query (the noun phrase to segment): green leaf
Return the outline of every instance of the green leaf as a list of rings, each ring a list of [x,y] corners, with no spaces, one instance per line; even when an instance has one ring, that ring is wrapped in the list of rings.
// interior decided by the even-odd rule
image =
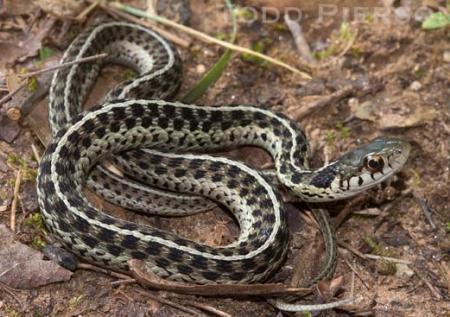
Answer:
[[[232,51],[230,49],[226,49],[225,51],[219,59],[209,70],[204,76],[181,100],[182,102],[187,104],[195,102],[199,98],[204,94],[204,92],[218,80],[227,66],[231,56]],[[237,28],[236,18],[231,1],[230,0],[226,0],[226,3],[231,15],[232,25],[231,43],[234,43],[236,38]]]
[[[450,14],[446,14],[442,12],[436,12],[427,17],[422,23],[422,29],[428,30],[442,28],[447,26],[450,25]]]
[[[38,87],[38,83],[36,77],[33,77],[29,78],[27,85],[27,88],[29,92],[34,92],[36,91]]]
[[[241,55],[241,59],[246,62],[249,62],[257,64],[262,65],[266,64],[266,61],[260,58],[250,54],[246,53],[242,53]],[[263,53],[266,49],[267,45],[269,41],[265,39],[252,43],[251,47],[252,51],[254,51],[259,53]]]
[[[39,58],[41,61],[50,57],[55,53],[51,48],[44,46],[39,50]]]

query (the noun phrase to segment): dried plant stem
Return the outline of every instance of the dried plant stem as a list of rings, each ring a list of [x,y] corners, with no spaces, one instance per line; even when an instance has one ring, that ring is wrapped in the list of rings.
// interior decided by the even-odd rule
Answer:
[[[408,265],[412,264],[412,262],[407,260],[399,259],[391,257],[374,255],[372,254],[364,254],[364,257],[370,259],[379,260],[384,260],[393,262],[398,263],[406,264]]]
[[[199,313],[193,309],[187,308],[180,304],[160,297],[152,294],[148,291],[137,289],[136,291],[147,297],[148,297],[163,304],[169,305],[182,311],[193,315],[195,316],[199,316]]]
[[[1,99],[0,100],[0,106],[7,102],[9,100],[15,95],[23,88],[27,85],[27,81],[23,81],[22,83],[18,85],[15,89],[6,95]]]
[[[188,38],[182,38],[176,35],[154,25],[154,23],[150,23],[146,21],[139,19],[131,15],[116,9],[110,6],[100,4],[100,7],[111,15],[114,16],[118,16],[126,20],[146,27],[151,28],[159,33],[174,43],[187,49],[191,44],[191,40]]]
[[[90,62],[90,61],[99,59],[104,58],[108,56],[109,55],[105,53],[101,53],[101,54],[94,55],[78,59],[78,60],[60,64],[55,66],[50,67],[36,71],[28,73],[21,75],[19,75],[19,77],[24,78],[28,78],[48,72],[52,71],[66,67],[86,62]]]
[[[33,143],[32,142],[31,146],[34,157],[37,163],[39,163],[41,159],[41,156],[35,144]]]
[[[111,2],[109,6],[137,16],[154,20],[162,24],[175,28],[193,36],[208,43],[214,43],[237,52],[249,54],[289,70],[294,73],[301,76],[304,79],[311,79],[311,76],[300,70],[280,61],[261,53],[224,41],[218,39],[196,30],[177,23],[160,16],[147,13],[147,12],[134,8],[130,6],[124,5],[118,2]]]
[[[13,232],[15,232],[16,228],[16,220],[17,206],[19,198],[19,193],[21,180],[21,176],[22,172],[20,168],[17,172],[15,182],[13,198],[11,209],[10,227]]]
[[[436,299],[441,300],[443,299],[442,295],[439,292],[424,275],[421,271],[415,268],[413,268],[413,270],[416,274],[429,289],[432,294]]]
[[[207,305],[206,304],[197,302],[189,301],[190,302],[186,302],[186,304],[196,308],[198,308],[202,310],[221,317],[231,317],[233,316],[229,314],[211,306]]]

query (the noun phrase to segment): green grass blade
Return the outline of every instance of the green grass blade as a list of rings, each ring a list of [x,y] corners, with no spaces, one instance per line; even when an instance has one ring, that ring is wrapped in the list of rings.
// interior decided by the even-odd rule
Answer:
[[[432,14],[423,21],[422,25],[422,29],[429,30],[441,28],[443,28],[450,25],[450,14],[446,14],[442,12],[437,12]]]
[[[226,49],[225,51],[219,59],[209,70],[203,77],[181,100],[182,102],[187,103],[193,103],[203,95],[207,89],[213,85],[221,76],[226,68],[232,55],[232,51],[230,49]],[[232,22],[232,27],[231,42],[234,43],[235,41],[237,30],[237,26],[235,14],[230,0],[225,0],[230,13]]]

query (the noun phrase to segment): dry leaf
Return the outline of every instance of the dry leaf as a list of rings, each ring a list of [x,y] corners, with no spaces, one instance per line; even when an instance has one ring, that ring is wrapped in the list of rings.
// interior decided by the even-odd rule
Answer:
[[[20,132],[20,127],[18,123],[14,121],[13,121],[6,116],[0,116],[0,140],[2,140],[8,143],[10,143],[14,141]]]
[[[3,3],[3,7],[1,11],[6,15],[13,16],[15,16],[27,14],[31,14],[36,8],[33,2],[34,1],[26,0],[4,0]]]
[[[351,113],[357,118],[361,120],[365,120],[374,122],[377,121],[378,117],[376,114],[376,110],[373,103],[369,101],[368,101],[361,103],[355,98],[353,98],[349,100],[349,104]]]
[[[16,43],[9,42],[3,41],[5,42],[0,42],[0,69],[4,69],[7,65],[13,62],[19,58],[27,53],[27,49],[24,47],[20,46]]]
[[[42,260],[44,254],[14,240],[14,234],[4,225],[0,223],[0,282],[1,282],[13,288],[24,289],[29,289],[53,283],[69,280],[73,273],[63,268],[54,262]]]
[[[319,294],[319,295],[324,301],[328,301],[332,299],[341,288],[343,284],[344,280],[343,276],[339,276],[331,280],[324,280],[320,281],[317,285],[317,290]]]
[[[35,3],[44,11],[58,18],[65,19],[72,19],[79,15],[86,6],[85,2],[82,0],[36,0]]]
[[[406,115],[393,113],[385,115],[380,118],[379,123],[382,129],[405,128],[419,126],[431,121],[436,117],[437,113],[434,109],[424,107],[420,109],[416,109],[411,113]]]

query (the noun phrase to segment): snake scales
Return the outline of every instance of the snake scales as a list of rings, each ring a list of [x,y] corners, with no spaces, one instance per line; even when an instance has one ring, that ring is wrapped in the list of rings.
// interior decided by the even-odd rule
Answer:
[[[308,141],[299,126],[284,116],[258,106],[246,105],[207,107],[164,101],[173,97],[181,83],[181,63],[175,49],[158,34],[139,26],[125,23],[112,22],[98,26],[79,35],[64,54],[63,63],[104,52],[109,53],[105,63],[120,63],[137,70],[137,77],[123,82],[110,92],[101,106],[82,112],[83,103],[97,77],[102,66],[100,62],[82,63],[57,70],[51,85],[49,108],[53,138],[40,163],[37,183],[40,208],[46,225],[64,246],[86,260],[117,269],[127,269],[127,261],[132,258],[144,260],[150,270],[164,278],[199,283],[237,283],[263,281],[279,268],[287,252],[288,234],[282,201],[267,178],[245,164],[221,157],[188,153],[206,151],[241,145],[256,145],[268,151],[274,160],[277,177],[288,189],[305,201],[331,201],[350,197],[384,180],[402,167],[409,153],[409,144],[393,138],[379,138],[346,154],[336,161],[316,170],[308,169]],[[86,185],[105,198],[124,207],[149,213],[172,214],[187,214],[205,209],[214,201],[229,209],[240,225],[240,236],[228,246],[214,247],[200,244],[158,229],[118,219],[92,206],[82,192]],[[329,258],[321,276],[327,276],[334,268],[333,234],[324,213],[318,219],[327,242]],[[112,159],[129,178],[120,178],[100,165],[106,159]],[[147,185],[164,190],[149,189]]]

